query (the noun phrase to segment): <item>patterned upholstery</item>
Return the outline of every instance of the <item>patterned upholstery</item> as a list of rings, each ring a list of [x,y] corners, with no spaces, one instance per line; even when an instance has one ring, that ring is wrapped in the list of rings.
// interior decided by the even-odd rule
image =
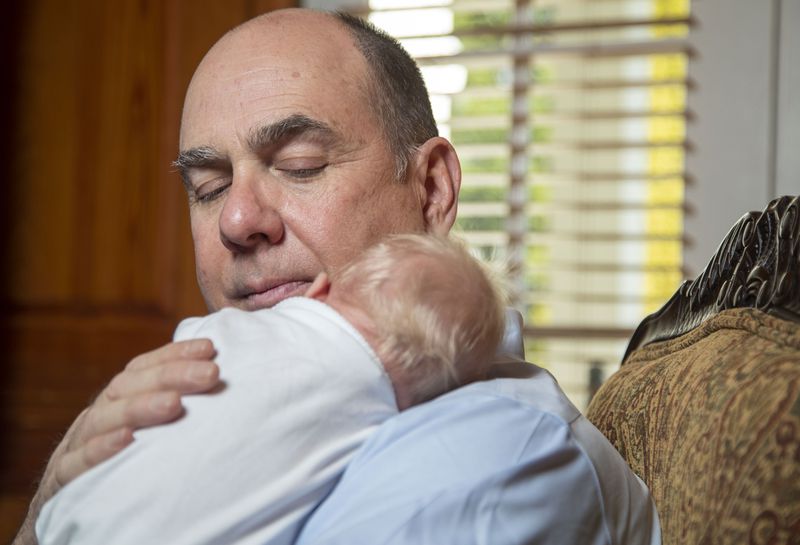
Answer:
[[[651,344],[635,352],[598,392],[589,409],[589,419],[606,435],[632,467],[650,487],[661,517],[665,544],[800,544],[800,326],[752,309],[737,309],[722,312],[691,332],[676,339]]]
[[[662,310],[645,320],[635,336],[622,367],[600,389],[590,405],[586,416],[602,431],[649,486],[660,514],[664,545],[701,544],[800,545],[800,323],[793,309],[800,303],[800,215],[795,214],[800,201],[785,198],[776,209],[774,201],[762,214],[778,214],[777,221],[759,223],[758,216],[745,216],[761,230],[752,251],[746,248],[754,238],[720,246],[726,253],[738,252],[730,264],[734,269],[709,269],[722,261],[718,254],[697,281],[687,283]],[[753,275],[740,270],[743,260],[761,272],[749,300],[745,291],[730,288],[738,274],[749,281]],[[792,230],[778,230],[787,210],[795,210]],[[698,298],[698,283],[705,277],[708,305]],[[763,280],[778,276],[784,283],[780,289],[773,289]],[[726,309],[723,290],[740,292]],[[769,290],[781,292],[781,305],[763,293]],[[790,256],[775,259],[777,249]],[[734,238],[742,236],[736,225]]]

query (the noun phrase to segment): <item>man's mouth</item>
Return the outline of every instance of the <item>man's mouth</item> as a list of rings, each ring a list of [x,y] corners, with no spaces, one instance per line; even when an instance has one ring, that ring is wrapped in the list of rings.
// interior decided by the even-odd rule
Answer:
[[[290,297],[302,295],[308,288],[312,282],[304,280],[274,283],[263,287],[257,287],[244,291],[238,298],[240,303],[239,307],[248,310],[254,310],[271,307],[283,300]]]

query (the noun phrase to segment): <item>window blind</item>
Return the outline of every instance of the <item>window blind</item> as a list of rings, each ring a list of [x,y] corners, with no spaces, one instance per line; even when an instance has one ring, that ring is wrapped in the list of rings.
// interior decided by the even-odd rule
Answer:
[[[687,57],[691,54],[686,39],[691,22],[689,0],[374,0],[352,9],[397,37],[417,60],[428,85],[440,133],[450,139],[458,150],[464,172],[456,231],[482,256],[505,263],[512,304],[524,314],[527,358],[551,370],[572,399],[583,408],[599,378],[615,370],[633,329],[644,316],[660,307],[680,284],[683,247],[691,243],[682,232],[683,216],[692,210],[684,203],[686,134]]]

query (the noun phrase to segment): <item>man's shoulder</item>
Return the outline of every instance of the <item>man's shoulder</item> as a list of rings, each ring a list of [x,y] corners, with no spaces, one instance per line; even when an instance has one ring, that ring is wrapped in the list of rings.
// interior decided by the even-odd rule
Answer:
[[[548,414],[569,424],[580,416],[580,412],[565,395],[555,378],[545,369],[534,364],[516,359],[494,361],[492,379],[473,383],[454,390],[439,398],[440,403],[468,404],[480,399],[508,410],[516,410],[526,412]]]
[[[491,483],[501,475],[513,474],[538,460],[556,460],[579,467],[582,472],[591,472],[590,461],[573,437],[571,422],[581,416],[565,398],[538,399],[526,396],[535,380],[530,379],[498,379],[472,384],[449,393],[430,402],[405,411],[383,423],[361,448],[351,466],[353,472],[364,471],[365,477],[393,459],[398,479],[402,473],[408,479],[420,480],[410,491],[411,496],[426,495],[432,498],[458,490],[474,491],[493,487]]]
[[[538,366],[530,377],[521,379],[497,379],[471,384],[390,418],[370,437],[350,464],[341,482],[310,522],[300,543],[345,543],[348,537],[368,535],[378,543],[422,543],[455,542],[446,536],[457,536],[458,543],[472,543],[482,534],[493,543],[541,542],[648,543],[652,541],[618,539],[619,535],[651,535],[652,509],[646,490],[601,435],[564,396],[554,379]],[[612,495],[622,493],[625,505]],[[430,540],[419,540],[420,535],[430,536]],[[614,465],[609,469],[597,463]],[[635,513],[624,512],[633,506]],[[582,537],[574,532],[581,527]]]
[[[356,469],[362,461],[369,468],[368,459],[381,457],[384,450],[396,453],[403,452],[403,464],[427,463],[447,465],[450,470],[461,472],[455,478],[473,478],[486,468],[489,475],[504,466],[516,464],[525,458],[548,456],[559,450],[574,450],[591,464],[594,457],[582,454],[582,449],[614,449],[609,444],[594,440],[582,447],[584,436],[592,434],[582,426],[575,426],[584,417],[563,393],[555,380],[547,371],[529,363],[532,372],[527,378],[500,378],[472,383],[447,393],[433,400],[402,412],[383,423],[362,448],[353,465]],[[467,448],[469,455],[459,456]],[[547,455],[542,449],[550,449]]]

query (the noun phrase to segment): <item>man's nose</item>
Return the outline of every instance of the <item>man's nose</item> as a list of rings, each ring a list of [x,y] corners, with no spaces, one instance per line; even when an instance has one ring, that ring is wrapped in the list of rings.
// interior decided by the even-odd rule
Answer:
[[[270,197],[267,186],[268,182],[260,180],[255,177],[235,176],[227,192],[219,220],[220,239],[225,247],[233,253],[246,253],[264,244],[274,245],[280,242],[284,234],[282,218],[277,208],[279,199],[274,196]]]

